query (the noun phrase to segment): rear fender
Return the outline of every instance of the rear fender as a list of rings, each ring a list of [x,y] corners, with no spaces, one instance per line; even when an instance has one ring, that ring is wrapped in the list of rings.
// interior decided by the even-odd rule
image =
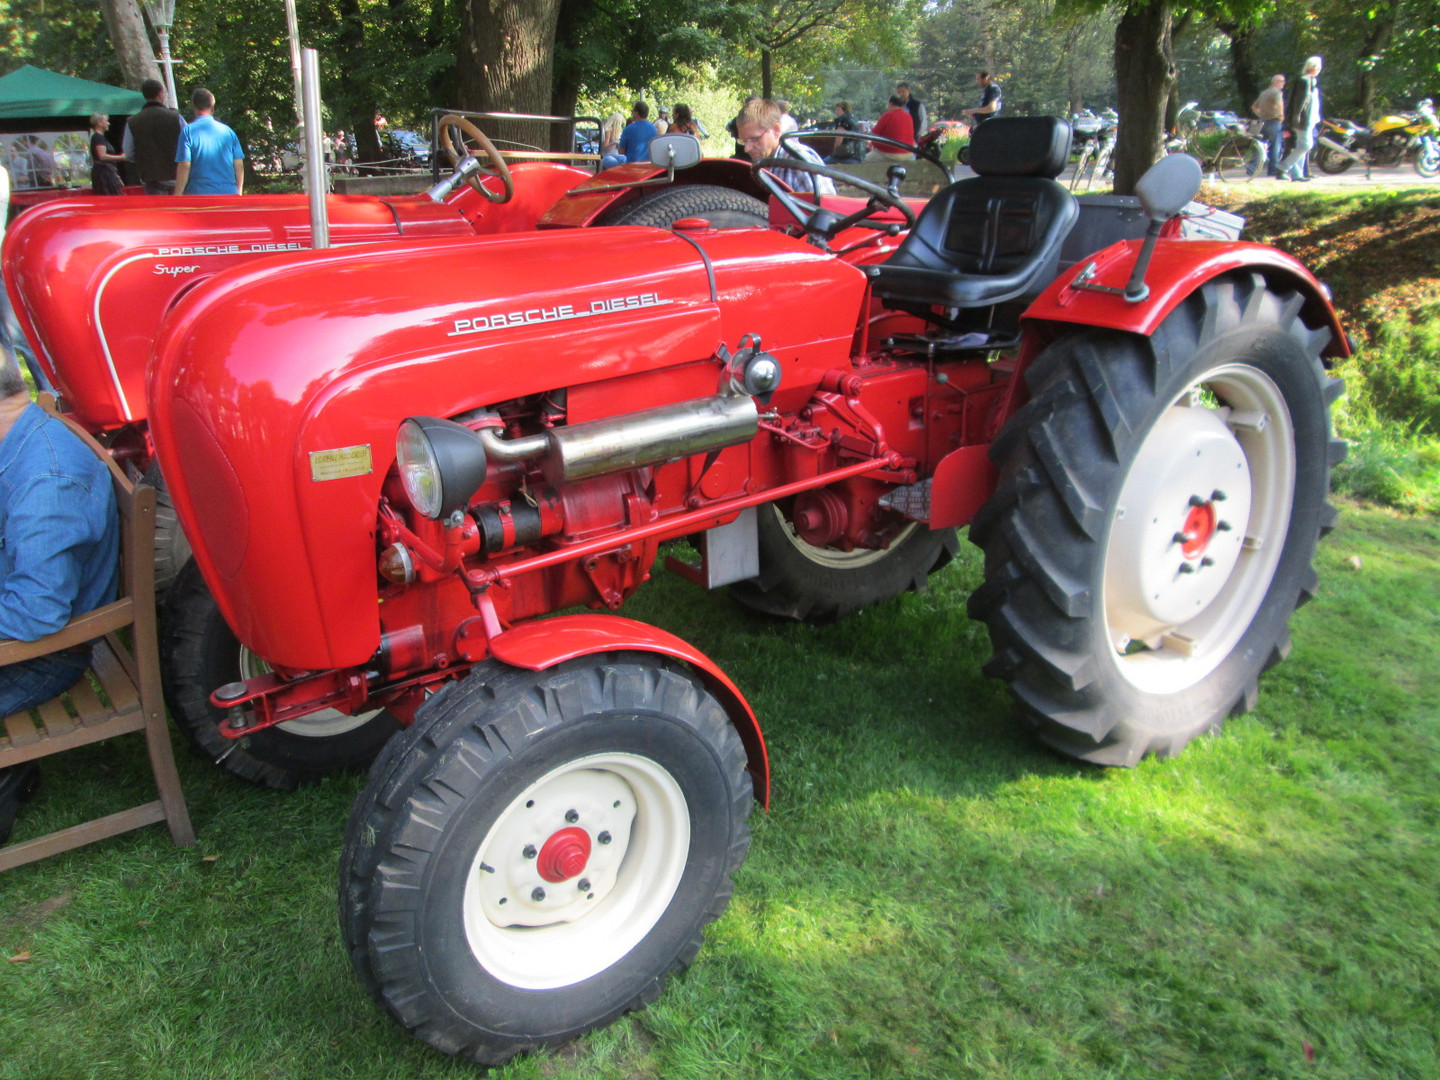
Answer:
[[[1023,313],[1031,333],[1044,330],[1035,323],[1046,322],[1104,327],[1150,336],[1170,313],[1206,282],[1230,272],[1258,271],[1274,289],[1298,291],[1304,300],[1302,314],[1309,325],[1330,327],[1331,338],[1322,355],[1332,361],[1350,355],[1351,349],[1324,287],[1304,266],[1286,253],[1265,245],[1224,241],[1160,239],[1144,279],[1150,294],[1134,304],[1118,294],[1073,286],[1074,279],[1092,263],[1096,271],[1088,284],[1124,289],[1142,241],[1122,241],[1078,262],[1061,276]]]
[[[640,198],[650,187],[628,187],[607,191],[602,189],[665,177],[667,170],[646,163],[634,163],[619,166],[603,171],[565,193],[539,220],[538,228],[564,228],[590,226],[604,214]],[[728,159],[704,159],[695,166],[676,173],[673,183],[677,185],[707,185],[730,188],[764,201],[768,200],[768,195],[754,178],[749,163]]]
[[[530,622],[495,636],[489,643],[490,654],[501,662],[527,670],[542,671],[578,657],[618,651],[645,652],[677,659],[689,666],[719,701],[728,714],[744,745],[757,799],[768,810],[770,782],[767,753],[758,720],[742,694],[714,661],[685,641],[661,629],[623,617],[593,614],[579,614]]]

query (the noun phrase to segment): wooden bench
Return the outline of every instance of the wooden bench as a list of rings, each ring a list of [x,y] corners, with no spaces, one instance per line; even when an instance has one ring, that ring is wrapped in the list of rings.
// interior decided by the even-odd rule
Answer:
[[[120,515],[122,576],[120,600],[77,617],[60,630],[34,642],[0,640],[0,667],[57,652],[103,636],[95,646],[90,670],[71,690],[38,707],[38,726],[27,711],[0,719],[0,767],[16,765],[128,733],[144,732],[159,799],[30,840],[0,848],[1,871],[151,824],[166,822],[176,845],[193,846],[194,837],[174,761],[161,689],[154,593],[155,489],[131,483],[106,450],[74,422],[60,417],[109,467]],[[53,397],[42,395],[41,406],[56,416]],[[117,631],[129,627],[129,647]],[[103,699],[91,682],[91,676],[103,692]],[[52,782],[63,785],[63,776],[57,775]]]

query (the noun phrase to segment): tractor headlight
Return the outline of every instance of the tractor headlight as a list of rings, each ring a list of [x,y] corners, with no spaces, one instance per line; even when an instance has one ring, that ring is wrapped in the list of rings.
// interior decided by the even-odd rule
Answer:
[[[465,507],[474,493],[485,481],[487,465],[484,447],[476,433],[463,425],[440,418],[420,416],[407,418],[400,426],[397,435],[397,464],[406,495],[418,513],[432,520],[447,519]]]

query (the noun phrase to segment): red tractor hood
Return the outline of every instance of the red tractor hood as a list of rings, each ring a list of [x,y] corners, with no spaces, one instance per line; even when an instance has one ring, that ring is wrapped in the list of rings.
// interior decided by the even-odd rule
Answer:
[[[144,373],[159,322],[177,295],[221,270],[277,252],[311,249],[309,205],[304,195],[284,194],[237,197],[91,197],[54,201],[26,212],[10,228],[5,241],[4,276],[19,320],[48,375],[81,421],[94,432],[145,420]],[[327,205],[332,245],[455,237],[534,228],[541,213],[586,174],[553,164],[516,165],[516,196],[508,204],[490,205],[466,187],[440,205],[424,197],[328,196]]]
[[[763,229],[704,231],[684,237],[654,229],[618,228],[591,231],[529,234],[484,241],[392,244],[272,258],[221,273],[182,297],[161,330],[147,387],[152,430],[162,469],[200,566],[232,627],[247,645],[276,664],[313,669],[363,664],[380,643],[374,525],[382,483],[393,464],[396,427],[408,415],[448,416],[564,386],[591,403],[574,420],[621,414],[663,401],[635,399],[625,379],[676,368],[674,400],[714,393],[718,377],[717,348],[753,333],[793,371],[844,363],[866,292],[860,271],[793,238]]]

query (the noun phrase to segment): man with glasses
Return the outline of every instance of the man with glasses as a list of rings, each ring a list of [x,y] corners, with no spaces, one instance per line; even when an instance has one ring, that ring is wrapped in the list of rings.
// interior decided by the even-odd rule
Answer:
[[[780,142],[782,131],[782,111],[774,101],[758,98],[748,101],[736,119],[736,137],[751,160],[757,162],[770,157],[793,157],[823,166],[823,161],[815,151],[794,139],[782,146]],[[837,194],[830,178],[799,170],[779,167],[768,170],[778,179],[796,192],[811,192],[818,196]]]

